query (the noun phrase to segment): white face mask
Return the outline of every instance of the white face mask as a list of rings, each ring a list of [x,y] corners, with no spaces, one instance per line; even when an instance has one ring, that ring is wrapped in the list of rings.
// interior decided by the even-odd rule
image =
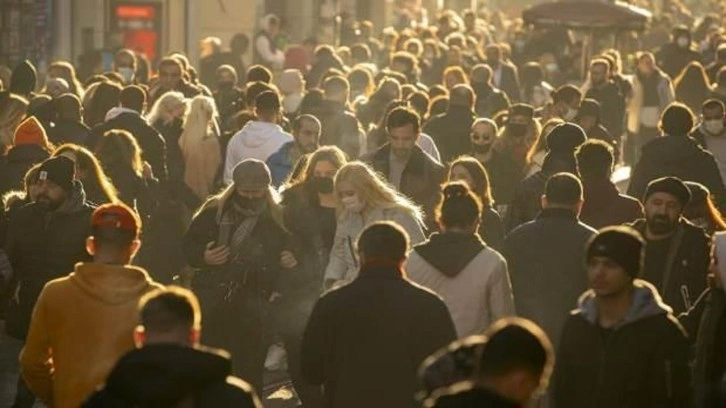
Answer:
[[[576,117],[578,113],[578,109],[568,108],[567,112],[564,114],[563,118],[567,121],[569,122],[574,120]]]
[[[686,37],[681,37],[677,39],[677,45],[682,48],[685,48],[689,46],[690,44],[689,39]]]
[[[123,78],[125,83],[127,84],[131,82],[133,78],[135,73],[133,68],[127,67],[120,67],[118,68],[118,72]]]
[[[704,127],[707,132],[714,135],[719,134],[723,131],[724,127],[724,123],[722,119],[713,119],[715,120],[710,120],[704,121]]]
[[[350,196],[344,197],[341,200],[341,201],[345,209],[349,211],[355,213],[361,213],[364,207],[364,203],[359,199],[357,195]]]

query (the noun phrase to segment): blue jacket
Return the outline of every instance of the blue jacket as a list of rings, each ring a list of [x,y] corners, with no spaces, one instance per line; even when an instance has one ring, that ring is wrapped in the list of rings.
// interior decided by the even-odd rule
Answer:
[[[295,163],[291,163],[289,152],[291,148],[293,148],[295,141],[286,143],[276,152],[267,159],[266,163],[270,170],[272,178],[272,182],[275,187],[279,187],[287,178],[290,173],[291,173]]]

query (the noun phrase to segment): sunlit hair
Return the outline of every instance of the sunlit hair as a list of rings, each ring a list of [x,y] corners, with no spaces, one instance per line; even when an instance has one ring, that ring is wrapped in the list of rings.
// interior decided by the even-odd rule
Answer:
[[[48,72],[56,70],[61,74],[57,77],[64,79],[67,83],[71,92],[82,100],[84,96],[84,90],[83,86],[77,77],[75,69],[71,63],[64,61],[58,61],[49,65]]]
[[[305,163],[297,178],[291,180],[285,189],[289,189],[299,185],[304,185],[313,178],[315,167],[320,162],[329,162],[337,169],[342,168],[347,162],[345,154],[342,150],[335,146],[322,146],[314,152],[310,154]]]
[[[127,169],[141,177],[143,170],[143,164],[140,147],[135,139],[129,132],[121,130],[112,130],[106,132],[99,142],[95,152],[97,157],[104,169],[114,168],[112,167]]]
[[[462,84],[469,84],[468,78],[464,70],[459,66],[451,66],[446,68],[443,74],[443,85],[449,89],[455,85]],[[453,77],[454,81],[453,85],[450,87],[447,83],[447,78]]]
[[[82,180],[85,192],[92,196],[94,192],[99,192],[99,196],[103,196],[107,203],[119,203],[118,192],[103,170],[99,162],[94,155],[87,148],[74,144],[65,144],[58,147],[53,153],[52,157],[65,156],[74,161],[76,168],[88,175],[88,179]],[[98,205],[103,203],[94,203]]]
[[[180,137],[179,142],[183,150],[189,151],[208,137],[215,137],[220,134],[215,119],[218,115],[214,99],[210,97],[200,95],[193,98],[188,111],[183,120],[183,131]]]
[[[527,154],[526,159],[527,164],[530,164],[532,162],[533,158],[538,152],[548,150],[547,141],[547,137],[554,127],[565,122],[562,118],[552,118],[545,123],[542,127],[537,137],[535,142],[530,148]]]
[[[492,195],[490,181],[488,173],[483,165],[475,158],[468,156],[461,156],[453,161],[449,167],[448,180],[452,182],[452,173],[455,166],[460,166],[467,170],[467,171],[473,180],[474,185],[469,186],[472,192],[477,195],[484,207],[490,207],[494,205],[494,199]]]
[[[0,100],[0,143],[0,147],[5,148],[11,146],[13,143],[14,133],[17,127],[25,117],[28,106],[28,101],[21,97],[9,93],[3,100]]]
[[[348,183],[358,195],[359,199],[365,203],[366,208],[372,209],[376,208],[391,209],[395,208],[403,210],[407,212],[413,217],[422,222],[422,214],[420,209],[406,197],[398,192],[391,186],[387,183],[367,165],[358,161],[354,161],[343,166],[338,172],[335,178],[335,192],[339,194],[339,188],[342,183]],[[342,200],[338,200],[338,211],[342,214],[346,213],[341,201]]]
[[[162,124],[167,124],[173,121],[175,118],[171,112],[183,105],[186,105],[186,101],[184,95],[180,92],[173,91],[175,92],[167,92],[160,97],[153,105],[148,115],[148,122],[154,124],[161,119]]]

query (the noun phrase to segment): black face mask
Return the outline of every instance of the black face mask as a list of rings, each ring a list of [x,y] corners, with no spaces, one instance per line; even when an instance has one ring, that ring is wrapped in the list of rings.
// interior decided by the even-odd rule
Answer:
[[[529,125],[523,124],[514,124],[512,123],[507,125],[507,128],[509,132],[513,137],[517,138],[521,138],[525,136],[527,132],[528,126]]]
[[[472,149],[475,153],[479,154],[483,154],[488,153],[491,148],[492,144],[490,143],[484,144],[480,144],[472,143]]]
[[[314,183],[315,188],[318,193],[325,194],[331,194],[334,190],[334,180],[329,177],[313,177]]]

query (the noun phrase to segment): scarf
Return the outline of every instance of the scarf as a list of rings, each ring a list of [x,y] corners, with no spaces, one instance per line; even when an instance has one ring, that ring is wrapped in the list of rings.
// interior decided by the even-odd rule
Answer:
[[[251,234],[259,219],[266,209],[266,205],[258,210],[252,210],[240,208],[235,202],[230,204],[228,209],[224,211],[220,221],[217,244],[229,246],[230,250],[230,259],[233,260],[245,251],[243,250],[247,239]]]

